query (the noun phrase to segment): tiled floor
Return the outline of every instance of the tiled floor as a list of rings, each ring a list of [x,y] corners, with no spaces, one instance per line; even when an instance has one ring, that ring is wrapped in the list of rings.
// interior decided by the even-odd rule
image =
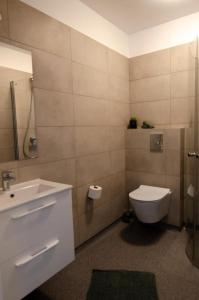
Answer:
[[[147,271],[154,272],[156,276],[157,287],[160,300],[199,300],[199,270],[192,265],[185,254],[185,247],[188,234],[184,231],[179,231],[171,229],[167,229],[163,226],[159,227],[147,227],[136,222],[130,225],[122,223],[117,223],[108,230],[79,249],[74,262],[43,285],[37,293],[32,295],[31,299],[43,300],[43,299],[66,300],[85,300],[90,281],[92,269],[121,269]]]

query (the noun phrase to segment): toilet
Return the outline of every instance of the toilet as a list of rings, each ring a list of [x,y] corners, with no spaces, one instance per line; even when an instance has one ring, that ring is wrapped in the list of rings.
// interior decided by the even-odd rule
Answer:
[[[171,195],[171,190],[167,188],[164,188],[144,185],[140,185],[137,189],[129,193],[129,199],[132,206],[138,219],[139,220],[144,223],[154,223],[158,222],[167,215],[168,215]]]

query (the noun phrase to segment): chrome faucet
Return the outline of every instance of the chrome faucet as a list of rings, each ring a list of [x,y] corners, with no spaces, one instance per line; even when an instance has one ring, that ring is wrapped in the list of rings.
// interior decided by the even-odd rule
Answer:
[[[10,189],[11,182],[12,182],[15,180],[15,176],[13,171],[2,171],[1,175],[2,177],[2,187],[3,191],[6,191]]]

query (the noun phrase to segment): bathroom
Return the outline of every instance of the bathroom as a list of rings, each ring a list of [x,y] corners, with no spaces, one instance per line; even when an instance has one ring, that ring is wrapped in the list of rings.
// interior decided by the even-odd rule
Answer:
[[[129,1],[75,0],[0,0],[0,168],[2,188],[0,194],[0,236],[1,240],[0,267],[0,300],[41,299],[61,300],[124,299],[187,299],[192,300],[199,299],[199,251],[197,181],[198,135],[198,59],[199,7],[198,0],[177,0]],[[140,186],[147,186],[147,190],[142,199],[142,208],[134,193],[141,193]],[[111,275],[121,278],[111,293]],[[94,281],[97,276],[101,277],[98,288]],[[155,200],[156,192],[165,194]],[[154,215],[146,219],[152,208]],[[148,191],[151,186],[160,189]],[[147,123],[149,128],[141,128]],[[140,216],[139,208],[144,215]]]

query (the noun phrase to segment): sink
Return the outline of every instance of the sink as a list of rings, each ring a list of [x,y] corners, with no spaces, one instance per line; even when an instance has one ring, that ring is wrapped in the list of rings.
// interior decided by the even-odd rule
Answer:
[[[72,186],[70,185],[63,184],[44,180],[40,179],[36,179],[34,180],[28,181],[21,183],[13,185],[11,187],[9,191],[3,191],[1,188],[0,193],[0,212],[6,210],[24,203],[32,201],[49,195],[58,192],[65,190],[68,188],[72,188]]]

